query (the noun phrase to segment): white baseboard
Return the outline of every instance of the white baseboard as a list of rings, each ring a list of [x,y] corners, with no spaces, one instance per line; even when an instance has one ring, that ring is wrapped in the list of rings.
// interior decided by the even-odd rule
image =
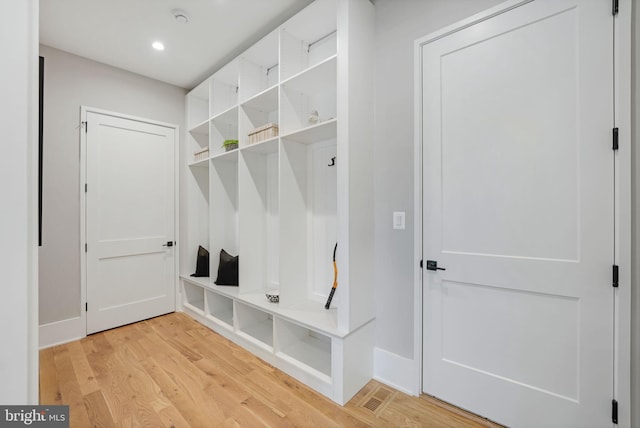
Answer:
[[[70,342],[85,337],[85,329],[82,323],[81,317],[78,317],[42,325],[39,328],[39,347],[42,349]]]
[[[405,393],[414,396],[420,395],[420,366],[415,361],[379,348],[374,348],[374,379]]]

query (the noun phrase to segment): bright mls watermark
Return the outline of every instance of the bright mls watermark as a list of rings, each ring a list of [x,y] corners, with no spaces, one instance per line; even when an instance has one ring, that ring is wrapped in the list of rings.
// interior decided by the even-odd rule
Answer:
[[[61,428],[69,428],[69,406],[62,405],[60,406],[0,406],[0,428],[19,427]]]

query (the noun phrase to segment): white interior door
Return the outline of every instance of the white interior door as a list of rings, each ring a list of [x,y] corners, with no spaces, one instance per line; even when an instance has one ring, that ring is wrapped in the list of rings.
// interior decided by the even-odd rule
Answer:
[[[422,45],[423,231],[423,256],[446,270],[423,271],[423,391],[488,418],[515,427],[603,427],[612,425],[614,316],[612,277],[614,258],[614,159],[611,143],[613,120],[613,20],[609,1],[538,0],[492,13]]]
[[[174,311],[175,307],[174,200],[175,128],[89,111],[86,115],[87,128],[86,137],[86,261],[87,333],[92,333]]]

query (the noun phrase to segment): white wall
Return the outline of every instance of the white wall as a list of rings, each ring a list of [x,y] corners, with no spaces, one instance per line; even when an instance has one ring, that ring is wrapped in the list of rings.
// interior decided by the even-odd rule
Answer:
[[[0,312],[0,380],[0,401],[3,405],[18,404],[36,404],[38,399],[37,306],[37,231],[36,227],[37,203],[37,102],[38,87],[37,79],[38,0],[17,0],[3,3],[3,15],[9,17],[0,26],[0,50],[3,56],[2,75],[0,82],[0,115],[1,148],[0,165],[0,238],[0,271],[2,275],[0,282],[2,301]]]
[[[375,42],[375,118],[374,122],[375,206],[375,236],[376,242],[375,269],[377,309],[376,313],[377,347],[404,358],[413,359],[414,349],[413,276],[416,266],[413,259],[414,237],[413,171],[414,129],[413,81],[414,69],[413,56],[414,40],[498,4],[502,0],[375,0],[376,11]],[[406,211],[406,230],[392,230],[392,215],[392,211]]]
[[[43,220],[43,244],[40,250],[39,274],[40,280],[40,325],[47,324],[80,316],[82,304],[80,300],[80,219],[79,138],[80,108],[83,105],[180,125],[184,129],[184,97],[187,90],[44,46],[40,46],[40,55],[45,57]]]

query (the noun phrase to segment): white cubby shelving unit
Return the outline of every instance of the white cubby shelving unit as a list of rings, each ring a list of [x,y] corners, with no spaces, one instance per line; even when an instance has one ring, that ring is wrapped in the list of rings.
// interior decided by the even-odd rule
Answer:
[[[181,265],[181,307],[183,312],[342,405],[373,377],[374,318],[373,273],[372,80],[373,7],[369,0],[316,0],[192,90],[187,96],[187,129],[183,147],[185,163],[186,209],[181,221],[186,234]],[[221,249],[239,257],[239,286],[215,285]],[[196,249],[201,245],[210,251],[210,277],[190,277],[196,266]],[[332,255],[337,242],[338,287],[330,310],[323,308],[333,282]],[[248,137],[255,129],[273,124],[279,128],[278,135],[253,143]],[[239,148],[226,152],[222,145],[225,140],[239,140]],[[270,303],[265,294],[279,293],[279,303]],[[208,156],[193,157],[208,148]]]

